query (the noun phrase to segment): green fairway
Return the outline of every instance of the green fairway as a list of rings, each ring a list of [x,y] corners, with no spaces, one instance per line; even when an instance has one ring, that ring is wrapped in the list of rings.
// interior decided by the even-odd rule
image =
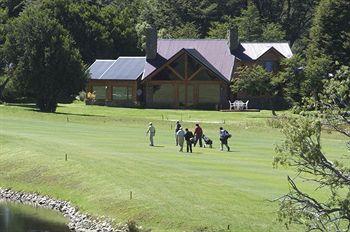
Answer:
[[[289,190],[285,176],[293,172],[282,169],[273,169],[274,145],[283,139],[278,130],[270,128],[267,123],[271,114],[270,110],[257,113],[227,113],[210,111],[158,110],[129,109],[89,106],[77,104],[60,105],[56,114],[37,113],[30,105],[0,106],[0,186],[44,194],[48,194],[57,198],[69,200],[82,210],[96,216],[104,215],[112,218],[119,222],[134,220],[145,228],[151,228],[155,231],[191,231],[203,229],[203,231],[226,231],[229,224],[232,231],[283,231],[287,229],[276,220],[277,203],[269,202]],[[213,149],[196,147],[193,154],[180,153],[175,145],[174,128],[175,120],[183,120],[182,125],[193,130],[195,121],[201,123],[204,131],[214,142]],[[323,146],[327,153],[336,153],[341,157],[346,151],[343,136],[335,134],[324,134]],[[221,125],[233,134],[229,142],[233,152],[219,152],[218,129]],[[150,121],[156,126],[155,147],[149,147],[145,132]],[[313,191],[313,187],[305,185],[307,191]],[[292,232],[301,229],[293,227]],[[133,191],[133,199],[128,198]],[[65,153],[69,158],[65,162]]]

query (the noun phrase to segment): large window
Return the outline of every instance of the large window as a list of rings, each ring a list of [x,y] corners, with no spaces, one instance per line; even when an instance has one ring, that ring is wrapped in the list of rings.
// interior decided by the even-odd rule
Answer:
[[[188,56],[188,77],[190,78],[202,65],[199,63],[194,59],[190,56]]]
[[[211,72],[204,68],[199,72],[197,73],[193,79],[193,80],[210,81],[217,80],[218,78]]]
[[[112,96],[113,94],[113,100],[122,101],[131,101],[132,99],[132,87],[126,86],[121,87],[117,86],[119,87],[113,87],[113,91]]]
[[[181,80],[180,78],[173,73],[170,69],[166,68],[165,68],[157,74],[151,79],[156,80]]]
[[[178,74],[184,78],[185,76],[185,57],[186,56],[182,55],[169,65],[178,73]]]
[[[94,90],[96,100],[105,100],[106,98],[106,91],[107,87],[105,86],[93,86],[93,92]]]
[[[174,86],[171,84],[162,84],[160,85],[154,85],[151,87],[153,94],[153,103],[160,104],[169,104],[169,105],[174,103],[175,96],[174,95]]]
[[[206,84],[202,84],[198,86],[199,96],[198,102],[201,104],[206,103],[219,103],[220,101],[220,85],[218,84],[212,84],[210,85]]]

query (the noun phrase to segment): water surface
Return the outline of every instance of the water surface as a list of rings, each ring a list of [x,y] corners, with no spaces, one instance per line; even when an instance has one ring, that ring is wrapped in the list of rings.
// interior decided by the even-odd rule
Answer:
[[[70,231],[66,225],[67,219],[57,212],[52,210],[39,208],[18,204],[4,202],[0,202],[0,232],[68,232]]]

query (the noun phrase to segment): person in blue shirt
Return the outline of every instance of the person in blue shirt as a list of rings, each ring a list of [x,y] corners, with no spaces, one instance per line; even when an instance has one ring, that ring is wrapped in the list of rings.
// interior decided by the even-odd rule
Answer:
[[[227,151],[230,151],[230,147],[228,145],[228,139],[232,136],[227,132],[229,131],[224,130],[223,127],[220,127],[220,131],[219,133],[221,144],[221,149],[219,150],[223,151],[223,146],[225,145],[227,149]]]

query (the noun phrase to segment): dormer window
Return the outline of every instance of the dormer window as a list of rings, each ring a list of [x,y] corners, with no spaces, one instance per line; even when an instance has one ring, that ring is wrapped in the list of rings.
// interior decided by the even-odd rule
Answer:
[[[275,61],[265,61],[264,63],[264,67],[267,72],[274,72],[278,71],[278,63]]]

